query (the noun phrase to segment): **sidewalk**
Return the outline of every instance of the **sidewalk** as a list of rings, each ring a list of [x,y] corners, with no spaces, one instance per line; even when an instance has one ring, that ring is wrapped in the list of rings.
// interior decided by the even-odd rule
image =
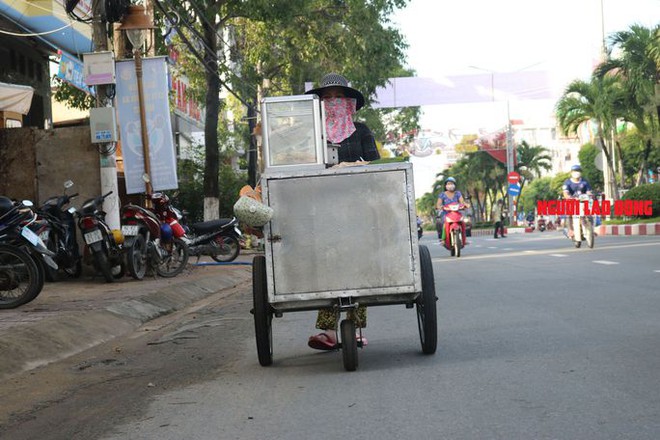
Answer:
[[[33,301],[15,309],[0,310],[0,380],[73,355],[120,336],[129,334],[148,321],[184,308],[199,300],[214,294],[220,294],[240,285],[250,286],[251,280],[251,263],[254,253],[244,252],[234,262],[217,265],[211,260],[202,258],[199,265],[195,265],[197,258],[193,257],[184,272],[173,278],[147,277],[139,282],[128,276],[111,283],[104,282],[102,278],[84,274],[80,279],[46,283],[40,295]]]

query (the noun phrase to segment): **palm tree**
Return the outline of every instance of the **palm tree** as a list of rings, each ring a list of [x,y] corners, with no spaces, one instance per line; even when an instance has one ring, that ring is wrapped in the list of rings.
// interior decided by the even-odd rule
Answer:
[[[592,121],[596,126],[596,138],[606,158],[611,177],[612,197],[618,198],[618,189],[614,172],[612,156],[605,134],[611,133],[615,126],[616,120],[622,115],[626,96],[620,82],[614,77],[593,75],[590,81],[575,80],[569,84],[556,106],[555,112],[561,129],[565,134],[576,133],[581,124]]]
[[[600,65],[596,70],[595,74],[601,78],[609,74],[619,79],[628,95],[626,114],[622,117],[627,121],[634,124],[645,141],[645,147],[640,169],[638,173],[638,183],[646,167],[653,143],[660,131],[660,104],[657,91],[660,83],[660,25],[655,26],[652,30],[639,25],[632,25],[629,30],[615,33],[610,37],[609,52],[619,49],[617,57],[609,59]]]
[[[532,181],[535,177],[539,177],[542,170],[548,171],[552,168],[551,161],[552,159],[549,153],[549,150],[541,146],[530,146],[526,141],[522,141],[520,145],[518,145],[516,150],[518,159],[517,163],[514,168],[525,179],[521,179],[520,190],[520,194],[522,194],[522,190],[527,181]],[[520,201],[520,195],[516,198]]]

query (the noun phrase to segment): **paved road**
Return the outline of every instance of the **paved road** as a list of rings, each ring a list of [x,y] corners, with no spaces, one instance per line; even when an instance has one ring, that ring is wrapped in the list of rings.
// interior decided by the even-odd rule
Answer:
[[[660,341],[660,322],[656,316],[660,301],[660,238],[599,238],[595,250],[573,248],[560,234],[512,235],[503,241],[476,237],[461,259],[452,258],[429,237],[423,238],[432,250],[439,299],[440,345],[436,356],[421,356],[414,312],[395,305],[370,309],[369,344],[361,353],[358,373],[343,372],[340,353],[314,353],[304,345],[313,323],[314,313],[289,314],[274,322],[275,365],[264,369],[257,364],[253,341],[248,333],[231,370],[212,381],[158,396],[146,415],[136,422],[119,427],[111,438],[222,438],[333,439],[337,438],[476,439],[654,439],[660,438]]]
[[[306,338],[313,332],[314,312],[292,313],[274,321],[274,365],[260,368],[256,358],[249,290],[240,291],[211,307],[182,315],[144,348],[113,353],[114,364],[99,368],[106,375],[104,383],[90,384],[45,406],[8,432],[21,438],[50,426],[52,438],[153,439],[377,439],[660,439],[660,321],[656,318],[660,302],[660,237],[598,237],[595,249],[576,249],[557,232],[545,234],[522,234],[499,240],[475,236],[461,258],[453,258],[428,235],[421,240],[431,248],[438,296],[439,348],[434,356],[421,355],[415,312],[396,305],[369,309],[368,346],[359,352],[359,369],[353,373],[343,371],[340,352],[318,353],[306,347]],[[174,368],[186,357],[196,360],[191,368]],[[162,353],[155,351],[164,341],[172,341]],[[75,372],[69,375],[81,381],[84,373]],[[142,355],[152,364],[138,361]]]

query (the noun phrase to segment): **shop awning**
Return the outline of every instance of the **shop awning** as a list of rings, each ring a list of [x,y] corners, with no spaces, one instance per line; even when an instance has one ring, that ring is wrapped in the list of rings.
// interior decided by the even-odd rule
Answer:
[[[16,85],[4,83],[0,83],[0,111],[7,111],[20,113],[24,115],[28,113],[31,106],[32,98],[35,90],[30,86]]]

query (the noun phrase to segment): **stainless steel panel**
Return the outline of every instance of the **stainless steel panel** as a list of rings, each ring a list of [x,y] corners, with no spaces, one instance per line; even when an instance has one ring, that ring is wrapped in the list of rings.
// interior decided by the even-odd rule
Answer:
[[[265,202],[274,209],[274,216],[266,229],[269,284],[269,299],[274,302],[346,296],[362,296],[382,294],[396,294],[421,291],[417,243],[412,168],[411,164],[392,164],[341,168],[288,174],[266,175],[262,178]]]

